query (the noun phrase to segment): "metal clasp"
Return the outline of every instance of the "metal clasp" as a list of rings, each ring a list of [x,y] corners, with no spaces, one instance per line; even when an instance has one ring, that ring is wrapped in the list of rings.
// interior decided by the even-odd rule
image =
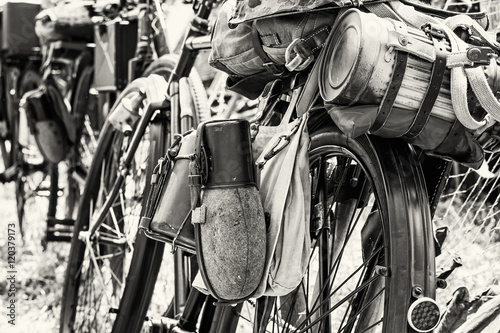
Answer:
[[[467,58],[473,63],[470,65],[464,65],[467,67],[475,67],[485,65],[489,65],[490,63],[491,58],[495,57],[496,55],[493,50],[489,47],[475,46],[468,48],[466,54]]]
[[[422,26],[422,30],[427,34],[432,37],[440,39],[446,39],[447,37],[445,33],[440,29],[431,23],[428,23]]]

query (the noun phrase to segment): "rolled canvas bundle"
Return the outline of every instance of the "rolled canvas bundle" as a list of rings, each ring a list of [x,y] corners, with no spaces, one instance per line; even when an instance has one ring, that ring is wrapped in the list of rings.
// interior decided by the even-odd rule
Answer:
[[[487,114],[471,89],[457,93],[453,88],[458,76],[453,76],[451,65],[460,61],[472,62],[468,55],[455,53],[446,34],[433,26],[434,19],[429,17],[429,24],[419,29],[403,22],[350,8],[339,18],[327,42],[319,64],[319,78],[320,92],[330,116],[343,132],[352,137],[367,133],[389,138],[400,137],[429,153],[452,159],[478,169],[483,160],[483,150],[474,137],[474,129],[464,127],[457,114],[457,101],[467,99],[465,107],[470,113],[469,117],[478,122]],[[496,62],[485,59],[480,68],[485,83],[487,72],[491,75],[489,91],[496,85],[496,79],[491,76],[498,71]],[[483,48],[471,45],[469,50],[481,52]]]

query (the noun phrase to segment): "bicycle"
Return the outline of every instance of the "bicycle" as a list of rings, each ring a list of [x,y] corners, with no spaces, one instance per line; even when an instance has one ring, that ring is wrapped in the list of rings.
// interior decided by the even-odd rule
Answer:
[[[162,29],[152,29],[151,13],[159,14],[160,2],[143,1],[138,4],[139,15],[133,15],[138,18],[139,40],[146,41],[138,44],[128,72],[130,78],[140,77],[130,82],[117,97],[102,128],[97,147],[87,178],[73,234],[65,279],[60,326],[61,333],[84,330],[105,330],[110,327],[109,318],[123,296],[121,288],[127,273],[137,271],[136,265],[150,269],[151,265],[159,269],[164,245],[148,239],[143,235],[136,235],[138,220],[142,212],[142,204],[149,187],[149,179],[156,161],[161,157],[171,138],[168,134],[191,128],[210,117],[210,111],[206,104],[206,95],[203,84],[192,65],[195,59],[167,54]],[[170,99],[165,99],[168,78],[173,75],[185,78],[170,87]],[[124,11],[121,16],[126,21],[134,7],[128,9],[123,2],[119,8]],[[129,122],[130,111],[137,110],[141,116],[137,123]],[[117,128],[113,127],[110,119],[117,121],[123,119],[122,125]],[[155,253],[153,262],[148,261],[149,253]],[[134,306],[129,309],[131,316],[136,311]],[[128,330],[127,325],[117,330]],[[179,105],[182,105],[182,114],[179,114]],[[202,44],[209,45],[206,37]],[[124,293],[135,292],[129,288]],[[155,52],[159,58],[153,60]],[[184,64],[176,59],[184,59]],[[129,269],[130,259],[133,267]]]
[[[39,51],[36,66],[28,61],[27,70],[20,83],[19,91],[15,90],[16,103],[9,102],[10,106],[17,105],[11,117],[13,132],[10,142],[11,148],[9,166],[5,181],[15,180],[18,218],[21,234],[25,236],[25,241],[40,241],[45,248],[47,242],[69,242],[80,190],[83,185],[87,167],[93,152],[99,127],[99,122],[95,99],[89,90],[93,79],[92,62],[93,47],[82,39],[71,40],[65,39],[48,41]],[[45,224],[39,222],[41,216],[47,216]],[[5,158],[7,149],[3,149]]]
[[[162,318],[155,320],[147,314],[162,261],[165,244],[141,233],[135,235],[146,200],[142,195],[130,196],[138,206],[124,208],[126,194],[147,193],[148,185],[146,180],[153,170],[155,159],[161,157],[169,142],[169,133],[179,133],[194,127],[197,117],[190,115],[185,127],[179,126],[179,100],[177,86],[190,74],[197,50],[210,46],[196,23],[205,21],[215,1],[199,1],[194,4],[197,14],[177,63],[170,65],[171,77],[165,87],[169,92],[166,102],[146,100],[141,116],[126,139],[125,151],[121,151],[123,134],[113,130],[108,123],[102,133],[83,196],[67,272],[61,321],[61,333],[81,329],[138,332],[143,328],[152,331],[192,332],[197,330],[211,332],[242,332],[254,329],[255,333],[274,329],[278,331],[357,331],[375,329],[385,332],[412,332],[407,319],[410,309],[428,305],[424,301],[435,297],[434,246],[428,196],[418,154],[408,145],[398,141],[366,136],[350,140],[337,129],[321,107],[311,108],[308,126],[312,144],[310,151],[313,203],[311,236],[314,246],[308,271],[297,291],[286,297],[265,297],[232,306],[217,306],[215,299],[190,286],[197,269],[192,254],[177,249],[174,259],[174,296],[170,304],[159,311]],[[124,182],[130,167],[141,165],[138,161],[144,162],[143,167],[135,171],[132,186],[142,183],[140,191],[126,189]],[[133,253],[125,280],[124,253],[131,251],[133,242]],[[143,141],[150,152],[150,159],[140,159]],[[134,221],[126,221],[132,228],[122,227],[123,217]],[[291,86],[284,95],[302,87]],[[359,231],[363,237],[354,237],[354,230]],[[125,235],[124,230],[131,230],[131,236]],[[343,243],[337,244],[333,239],[342,239]],[[129,91],[136,89],[132,83]],[[168,120],[175,122],[168,127]],[[115,252],[109,249],[114,244]]]
[[[23,94],[37,87],[42,81],[38,71],[42,58],[34,29],[34,17],[38,10],[38,6],[25,4],[23,8],[27,17],[22,27],[27,34],[21,34],[11,23],[10,32],[4,31],[1,60],[1,101],[0,126],[1,130],[0,145],[4,170],[0,175],[0,182],[5,183],[15,180],[17,194],[22,186],[21,177],[19,177],[19,161],[24,154],[31,156],[33,169],[43,170],[36,147],[28,143],[23,147],[18,140],[26,126],[26,119],[21,117],[19,110],[19,103]],[[3,9],[2,16],[11,16],[18,10],[15,4],[6,4]],[[23,205],[22,196],[17,195],[19,222],[22,231],[22,212],[19,208]],[[18,37],[17,41],[6,34],[11,33],[14,38]],[[24,120],[24,126],[20,123]]]

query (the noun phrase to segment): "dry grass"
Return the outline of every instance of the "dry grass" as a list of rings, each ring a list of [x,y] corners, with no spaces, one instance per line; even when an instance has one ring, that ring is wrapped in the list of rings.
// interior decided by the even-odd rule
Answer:
[[[0,296],[2,300],[2,318],[0,322],[0,332],[32,333],[37,332],[57,332],[58,316],[60,311],[61,287],[63,283],[65,268],[65,262],[69,248],[69,244],[50,244],[44,252],[39,243],[32,242],[22,243],[18,227],[16,227],[16,260],[15,264],[16,274],[16,292],[15,297],[8,297],[7,289],[10,287],[4,275],[0,281]],[[0,199],[2,210],[2,229],[0,233],[0,255],[2,263],[2,271],[6,272],[7,264],[7,225],[13,223],[17,224],[16,206],[13,183],[5,185],[0,185]],[[16,326],[7,323],[6,306],[10,299],[16,299]],[[44,222],[43,214],[39,216],[40,223]]]
[[[467,287],[472,297],[477,296],[490,287],[499,285],[500,281],[500,227],[500,210],[499,197],[500,177],[488,179],[479,177],[474,171],[461,169],[455,168],[456,177],[450,179],[447,190],[447,194],[442,198],[434,220],[436,227],[449,226],[449,234],[443,246],[443,254],[437,258],[438,265],[448,266],[454,257],[460,257],[463,266],[456,269],[448,280],[448,288],[438,292],[438,299],[441,305],[450,298],[452,293],[458,288],[463,286]],[[494,172],[499,169],[498,155],[489,160]]]
[[[472,296],[480,294],[486,287],[497,284],[500,276],[500,249],[497,212],[500,208],[498,204],[498,198],[492,197],[493,201],[484,200],[484,196],[474,196],[475,200],[463,195],[454,195],[450,189],[449,194],[441,203],[435,221],[437,226],[446,224],[450,226],[450,234],[443,248],[444,252],[437,262],[449,263],[449,258],[459,254],[464,266],[455,271],[449,279],[449,288],[438,292],[438,301],[442,307],[456,288],[466,285]],[[65,261],[69,248],[69,244],[49,244],[44,252],[34,237],[24,245],[18,231],[16,239],[17,254],[16,259],[16,288],[17,314],[15,327],[7,324],[6,313],[6,305],[9,300],[7,293],[8,284],[4,277],[0,282],[0,297],[2,301],[3,314],[0,323],[0,332],[57,332],[65,267]],[[0,256],[5,269],[7,257],[7,224],[17,222],[15,207],[14,188],[12,184],[0,185],[0,199],[2,210],[2,227],[5,229],[0,232]],[[171,272],[166,272],[163,278],[169,280],[167,284],[169,288],[155,294],[157,303],[166,301],[166,294],[171,293],[172,279]],[[43,214],[39,214],[40,223],[44,222]],[[450,186],[457,186],[457,183],[450,182]]]

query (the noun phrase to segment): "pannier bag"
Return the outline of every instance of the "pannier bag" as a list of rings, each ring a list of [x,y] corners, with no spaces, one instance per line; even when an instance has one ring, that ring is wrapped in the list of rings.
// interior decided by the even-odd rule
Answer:
[[[229,0],[222,5],[219,15],[212,32],[211,49],[209,60],[210,65],[229,74],[228,83],[228,88],[252,99],[258,98],[266,83],[292,71],[297,71],[305,69],[319,53],[328,35],[335,20],[336,11],[322,11],[277,17],[242,23],[235,26],[229,25],[229,18],[234,9],[236,0]]]
[[[72,40],[88,42],[93,42],[93,24],[90,17],[89,11],[82,3],[78,2],[67,3],[61,2],[57,6],[43,10],[36,17],[35,31],[40,40],[40,44],[55,40]]]
[[[60,91],[52,84],[42,84],[35,90],[29,92],[24,95],[20,103],[20,107],[24,108],[28,119],[30,129],[35,138],[37,145],[45,160],[52,163],[57,163],[63,160],[67,155],[76,138],[76,133],[68,112],[68,107],[65,103]]]
[[[271,215],[267,232],[267,255],[264,276],[255,295],[256,298],[263,295],[272,296],[282,296],[287,295],[294,291],[301,282],[307,268],[310,258],[311,245],[310,228],[311,193],[310,189],[309,150],[310,140],[307,125],[308,113],[287,123],[294,108],[289,108],[275,134],[269,139],[267,135],[269,131],[260,127],[254,141],[265,140],[267,143],[257,160],[260,171],[260,193],[265,212]]]
[[[425,21],[427,16],[430,22],[421,28],[413,27],[402,22],[353,9],[349,9],[337,20],[318,65],[320,92],[330,116],[343,132],[352,137],[368,132],[378,136],[390,138],[400,137],[429,153],[452,159],[475,168],[479,168],[483,160],[483,150],[473,136],[491,126],[490,116],[498,121],[500,109],[498,102],[491,91],[496,80],[490,77],[490,87],[484,73],[496,75],[498,65],[489,59],[493,51],[485,41],[486,46],[469,45],[466,49],[457,50],[453,32],[447,35],[444,26],[431,17],[420,13],[412,16]],[[475,24],[470,23],[477,30],[481,30]],[[472,88],[467,90],[468,80]],[[481,85],[471,80],[480,81]],[[472,70],[475,76],[469,75]]]
[[[315,10],[323,10],[333,8],[354,7],[358,7],[362,5],[370,5],[373,3],[390,2],[386,0],[330,0],[289,0],[285,1],[269,0],[237,0],[229,21],[232,25],[252,20],[300,12],[307,12]],[[401,0],[397,2],[404,2],[416,7],[421,11],[439,17],[443,18],[456,15],[456,11],[443,10],[426,5],[415,0]],[[488,25],[488,17],[483,11],[479,13],[468,13],[469,16],[479,21],[485,30]]]
[[[266,226],[262,204],[256,184],[255,167],[251,150],[250,127],[247,120],[224,120],[201,123],[197,130],[195,153],[196,158],[190,162],[191,203],[193,210],[191,220],[194,225],[197,257],[204,284],[210,293],[219,300],[225,302],[234,302],[248,298],[253,295],[262,279],[266,255]]]
[[[27,0],[25,1],[6,1],[3,5],[3,10],[0,11],[1,37],[2,53],[6,56],[25,56],[32,55],[39,46],[38,38],[35,33],[35,16],[40,12],[40,2]]]
[[[170,148],[167,153],[167,158],[162,158],[153,173],[153,186],[148,199],[147,211],[146,216],[141,219],[141,229],[145,230],[147,236],[162,241],[172,244],[173,249],[179,248],[189,253],[196,254],[194,228],[191,222],[191,204],[189,182],[189,163],[195,152],[196,131],[192,131],[178,137]]]

